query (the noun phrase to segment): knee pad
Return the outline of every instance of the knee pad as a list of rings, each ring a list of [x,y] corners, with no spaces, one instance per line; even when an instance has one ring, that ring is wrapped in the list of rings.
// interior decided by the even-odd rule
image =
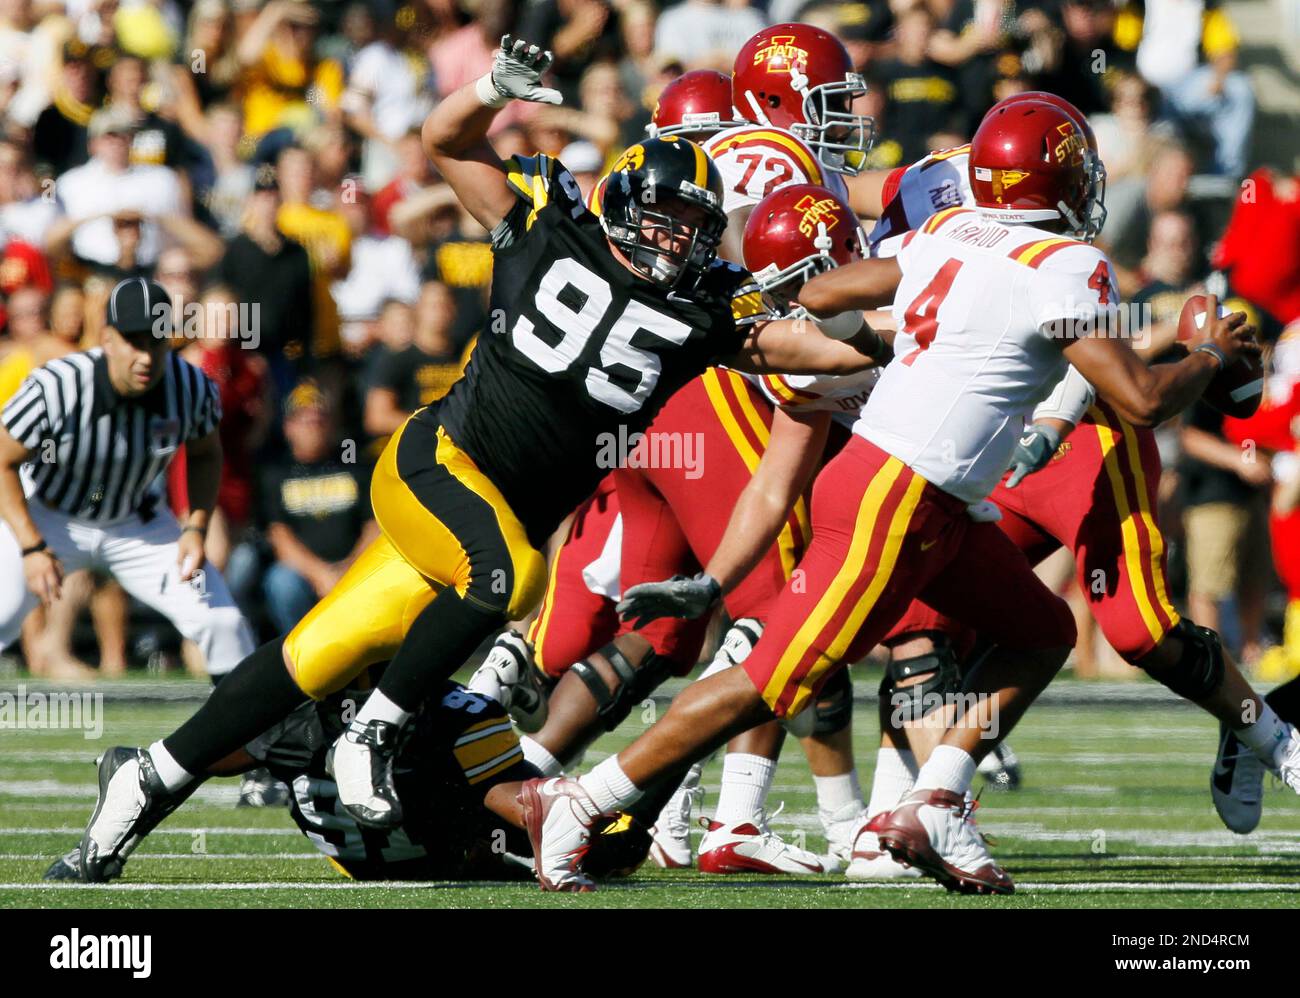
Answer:
[[[960,687],[960,667],[953,649],[945,642],[937,642],[935,652],[903,660],[892,659],[882,679],[879,692],[880,698],[890,706],[902,722],[918,722],[942,704],[944,697],[956,693]],[[928,678],[903,688],[898,685],[901,681],[928,674]]]
[[[1178,695],[1192,701],[1204,700],[1215,692],[1223,681],[1225,669],[1221,639],[1215,630],[1198,625],[1185,618],[1169,633],[1183,639],[1183,650],[1180,660],[1173,668],[1147,673],[1153,678]]]
[[[851,722],[853,703],[853,689],[847,666],[835,672],[821,690],[813,711],[815,715],[814,732],[820,735],[834,734],[848,727]]]
[[[640,668],[636,668],[616,646],[611,643],[599,652],[611,663],[618,682],[612,690],[598,670],[587,659],[572,665],[572,670],[583,682],[596,701],[599,717],[606,731],[613,731],[628,716],[632,708],[672,675],[674,662],[651,652]]]

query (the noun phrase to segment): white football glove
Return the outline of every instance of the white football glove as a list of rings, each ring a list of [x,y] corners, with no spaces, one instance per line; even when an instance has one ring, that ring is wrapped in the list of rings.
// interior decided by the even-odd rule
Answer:
[[[557,105],[563,103],[560,91],[540,86],[541,77],[551,64],[553,58],[552,53],[508,34],[502,37],[500,48],[495,54],[491,71],[477,82],[476,91],[480,100],[488,107],[501,107],[513,99]]]

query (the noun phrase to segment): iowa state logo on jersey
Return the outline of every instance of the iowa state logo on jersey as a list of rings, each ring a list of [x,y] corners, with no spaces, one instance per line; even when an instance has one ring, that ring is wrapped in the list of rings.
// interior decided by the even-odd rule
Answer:
[[[770,43],[756,51],[753,64],[757,66],[766,62],[766,71],[770,73],[788,73],[796,69],[801,73],[806,71],[808,56],[808,50],[795,46],[795,35],[773,36]]]
[[[828,231],[837,226],[840,220],[837,210],[838,206],[833,198],[818,198],[810,194],[801,198],[794,206],[795,210],[802,212],[799,224],[799,232],[810,239],[816,234],[818,223],[823,223]]]

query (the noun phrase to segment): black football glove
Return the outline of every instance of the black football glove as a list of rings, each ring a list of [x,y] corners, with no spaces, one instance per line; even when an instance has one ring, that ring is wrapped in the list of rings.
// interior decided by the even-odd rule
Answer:
[[[661,582],[639,584],[628,589],[616,608],[624,621],[630,621],[636,629],[660,617],[671,617],[693,619],[703,615],[721,598],[720,584],[706,573],[701,573],[692,578],[678,575]]]

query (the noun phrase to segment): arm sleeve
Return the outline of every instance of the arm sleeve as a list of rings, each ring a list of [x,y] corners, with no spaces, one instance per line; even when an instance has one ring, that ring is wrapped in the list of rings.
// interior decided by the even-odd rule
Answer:
[[[1036,407],[1031,418],[1034,422],[1049,418],[1059,419],[1077,425],[1083,414],[1095,401],[1095,391],[1089,382],[1071,365],[1065,376],[1057,385],[1050,396]]]

